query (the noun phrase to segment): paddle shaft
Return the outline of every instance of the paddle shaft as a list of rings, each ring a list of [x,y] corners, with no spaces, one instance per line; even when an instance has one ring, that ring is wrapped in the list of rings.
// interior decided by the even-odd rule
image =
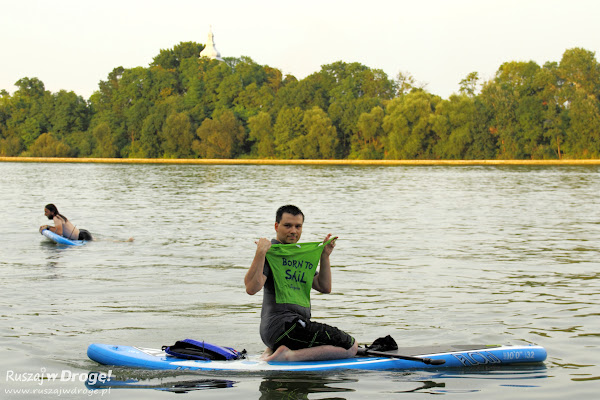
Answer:
[[[400,355],[391,353],[375,351],[370,350],[361,348],[359,347],[357,355],[368,355],[384,357],[395,358],[411,361],[415,361],[430,365],[440,365],[445,363],[445,360],[441,359],[433,359],[422,357],[417,357]]]

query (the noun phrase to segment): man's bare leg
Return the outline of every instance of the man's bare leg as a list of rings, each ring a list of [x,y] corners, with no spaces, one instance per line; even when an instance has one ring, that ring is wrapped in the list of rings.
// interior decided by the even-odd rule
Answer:
[[[329,345],[315,347],[296,350],[291,350],[285,346],[280,346],[275,352],[268,356],[264,357],[265,354],[260,358],[266,361],[317,361],[339,359],[351,358],[355,356],[358,349],[358,345],[356,342],[351,348],[347,350],[341,347],[337,347]]]

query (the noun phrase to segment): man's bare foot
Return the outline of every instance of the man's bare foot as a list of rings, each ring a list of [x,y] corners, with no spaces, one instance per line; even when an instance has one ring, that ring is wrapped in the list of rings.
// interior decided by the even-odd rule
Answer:
[[[260,356],[260,360],[261,360],[265,361],[267,358],[273,354],[273,350],[270,348],[266,348],[262,355]]]
[[[292,357],[293,351],[288,348],[287,347],[282,345],[282,346],[278,347],[277,350],[267,357],[264,357],[266,358],[260,357],[265,361],[290,361],[290,360],[291,355]]]

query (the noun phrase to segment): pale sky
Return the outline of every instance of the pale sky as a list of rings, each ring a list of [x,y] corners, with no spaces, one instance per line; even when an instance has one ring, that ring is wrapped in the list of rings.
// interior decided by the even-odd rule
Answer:
[[[87,99],[115,67],[147,67],[162,49],[171,49],[180,42],[192,41],[205,44],[210,26],[215,34],[215,44],[223,57],[249,57],[259,64],[270,66],[301,79],[336,61],[358,62],[371,68],[382,70],[392,79],[400,72],[410,74],[430,92],[446,98],[459,90],[459,81],[475,70],[483,80],[490,80],[503,62],[533,60],[541,66],[548,61],[559,62],[566,48],[580,47],[595,52],[597,61],[600,50],[600,0],[307,0],[297,1],[275,0],[100,0],[0,0],[0,88],[14,94],[14,83],[24,77],[39,78],[50,92],[73,91]]]

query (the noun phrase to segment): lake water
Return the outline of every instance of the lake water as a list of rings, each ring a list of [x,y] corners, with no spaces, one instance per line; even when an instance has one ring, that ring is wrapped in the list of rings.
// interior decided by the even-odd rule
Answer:
[[[600,305],[600,166],[444,166],[245,166],[0,163],[1,256],[0,261],[0,397],[18,398],[45,397],[172,398],[174,394],[164,389],[178,384],[194,388],[182,396],[207,398],[280,399],[383,399],[431,394],[461,398],[594,399],[599,391]],[[286,202],[298,205],[306,215],[302,241],[319,241],[330,232],[340,237],[333,255],[333,294],[313,294],[313,319],[340,327],[365,344],[390,333],[401,346],[444,344],[540,344],[548,350],[548,361],[539,365],[490,369],[276,374],[174,373],[113,369],[113,374],[148,388],[88,392],[78,375],[110,369],[87,359],[86,347],[94,342],[159,347],[188,337],[247,350],[256,356],[264,350],[258,332],[262,294],[246,295],[242,279],[253,257],[257,237],[274,237],[274,211]],[[51,202],[79,227],[88,229],[99,239],[82,247],[66,248],[54,245],[38,233],[38,227],[48,222],[43,213],[44,205]],[[17,381],[15,375],[62,373],[68,381]],[[18,391],[46,390],[46,395],[13,394]]]

